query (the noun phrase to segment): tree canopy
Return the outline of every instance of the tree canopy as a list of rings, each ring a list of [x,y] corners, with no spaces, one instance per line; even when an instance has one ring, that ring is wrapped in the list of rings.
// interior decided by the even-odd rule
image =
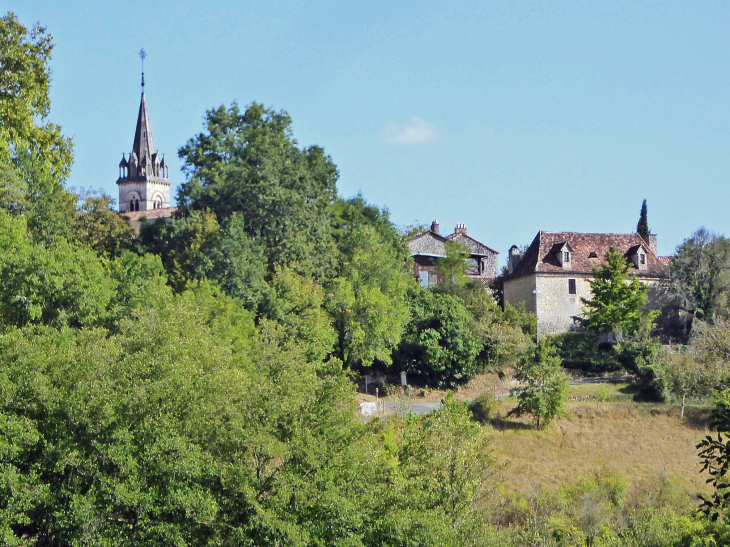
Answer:
[[[619,328],[624,334],[634,334],[643,326],[650,325],[658,313],[645,311],[648,288],[640,282],[637,276],[629,276],[629,264],[626,259],[611,246],[605,257],[606,261],[600,268],[593,268],[594,279],[590,281],[592,299],[580,299],[586,307],[582,323],[586,328],[603,332],[612,332]]]
[[[668,295],[677,306],[696,317],[712,322],[718,316],[727,317],[729,309],[730,285],[730,240],[701,228],[679,246],[669,268],[669,278],[666,288]]]
[[[265,252],[268,270],[272,275],[277,266],[288,266],[303,274],[321,278],[329,276],[334,265],[334,249],[329,232],[330,210],[336,196],[337,168],[321,147],[311,146],[301,149],[292,135],[291,119],[285,111],[276,112],[257,103],[250,104],[243,113],[235,102],[229,109],[221,106],[206,113],[206,131],[189,140],[178,152],[184,164],[187,181],[179,187],[178,205],[187,210],[210,210],[221,222],[237,212],[245,219],[245,231]]]

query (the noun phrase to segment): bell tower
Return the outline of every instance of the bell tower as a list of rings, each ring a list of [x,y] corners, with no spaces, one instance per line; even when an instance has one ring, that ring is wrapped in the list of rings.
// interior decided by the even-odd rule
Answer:
[[[117,183],[119,190],[119,212],[143,211],[170,207],[171,180],[169,178],[169,166],[163,155],[161,159],[155,147],[145,99],[144,86],[144,70],[142,67],[142,89],[140,105],[132,150],[128,160],[123,153],[123,157],[119,165],[119,176]],[[142,48],[140,55],[143,64],[146,54]]]

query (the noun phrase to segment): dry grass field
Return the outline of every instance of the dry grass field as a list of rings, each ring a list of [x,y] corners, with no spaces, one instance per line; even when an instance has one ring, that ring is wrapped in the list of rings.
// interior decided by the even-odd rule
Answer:
[[[668,476],[692,494],[706,491],[705,475],[701,475],[695,446],[707,432],[708,408],[688,407],[681,421],[679,408],[672,405],[633,402],[624,385],[600,385],[571,386],[568,396],[577,399],[590,399],[577,402],[569,400],[566,406],[568,415],[555,421],[542,431],[536,431],[528,417],[497,420],[492,428],[494,454],[502,461],[508,461],[509,465],[501,472],[506,488],[526,492],[544,487],[549,489],[606,471],[623,476],[636,486]],[[505,415],[516,404],[509,400],[502,405],[501,414]]]

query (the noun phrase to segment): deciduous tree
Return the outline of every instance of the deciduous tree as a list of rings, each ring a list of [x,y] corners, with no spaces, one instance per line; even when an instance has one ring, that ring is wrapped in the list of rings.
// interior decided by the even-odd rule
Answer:
[[[701,228],[679,246],[669,268],[669,278],[666,288],[668,295],[679,308],[686,311],[695,317],[712,322],[718,316],[726,316],[728,312],[728,297],[730,293],[730,240]]]
[[[329,231],[330,207],[336,196],[337,168],[321,147],[313,146],[300,149],[292,134],[291,119],[285,111],[276,112],[256,103],[249,105],[243,113],[235,103],[227,110],[223,105],[206,113],[206,131],[189,140],[178,152],[184,163],[187,180],[178,191],[178,204],[185,209],[209,210],[215,213],[220,223],[237,211],[245,220],[245,232],[261,246],[265,254],[269,273],[273,274],[277,266],[290,266],[300,273],[318,278],[329,277],[334,263],[334,250]]]
[[[524,385],[511,390],[518,399],[518,406],[509,414],[518,415],[529,414],[534,417],[538,428],[547,425],[553,418],[563,415],[563,407],[567,385],[567,380],[561,369],[561,360],[557,355],[556,349],[548,339],[540,339],[532,352],[522,359],[515,372],[515,378]]]

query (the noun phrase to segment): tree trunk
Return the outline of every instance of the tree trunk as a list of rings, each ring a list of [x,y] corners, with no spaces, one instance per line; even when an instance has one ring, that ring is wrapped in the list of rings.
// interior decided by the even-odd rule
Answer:
[[[680,418],[683,419],[685,404],[685,394],[683,394],[682,401],[681,414]]]

